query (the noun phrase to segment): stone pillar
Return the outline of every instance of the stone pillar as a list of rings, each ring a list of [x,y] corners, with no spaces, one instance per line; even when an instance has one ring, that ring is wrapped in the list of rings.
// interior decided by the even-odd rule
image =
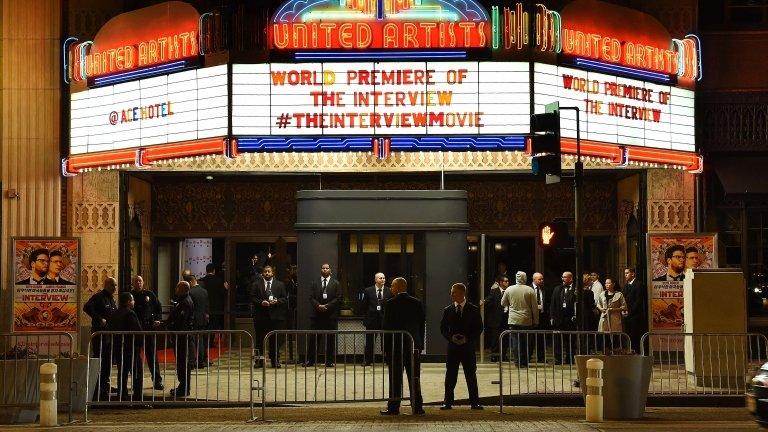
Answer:
[[[695,176],[680,170],[668,169],[647,169],[647,210],[648,216],[647,225],[648,233],[672,233],[695,232]]]
[[[106,277],[118,278],[119,238],[119,171],[96,171],[81,174],[68,180],[68,221],[68,235],[81,238],[82,251],[80,305],[84,304],[92,295],[100,290]],[[80,319],[81,352],[85,351],[90,320],[81,310]]]

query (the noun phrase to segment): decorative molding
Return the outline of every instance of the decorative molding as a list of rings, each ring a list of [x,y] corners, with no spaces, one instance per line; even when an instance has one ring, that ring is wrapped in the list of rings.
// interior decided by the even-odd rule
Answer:
[[[694,213],[695,205],[694,200],[648,200],[648,232],[693,232],[695,229],[695,220]]]
[[[704,152],[763,152],[768,151],[768,92],[705,92],[697,101],[697,123],[706,126],[697,128],[697,143]]]
[[[102,232],[114,232],[118,230],[118,225],[119,217],[118,210],[119,206],[117,202],[87,202],[83,203],[73,203],[72,233]]]
[[[113,277],[117,278],[117,265],[110,263],[95,263],[91,264],[83,264],[81,268],[81,292],[84,300],[85,300],[95,293],[102,289],[104,279],[108,277]]]
[[[635,214],[638,205],[634,202],[629,200],[622,200],[618,205],[618,214],[617,229],[619,234],[622,235],[627,233],[627,225],[630,219],[631,215]]]

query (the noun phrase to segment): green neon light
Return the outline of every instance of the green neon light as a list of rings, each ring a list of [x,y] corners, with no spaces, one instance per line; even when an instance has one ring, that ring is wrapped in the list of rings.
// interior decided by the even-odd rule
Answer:
[[[492,6],[492,47],[494,50],[499,48],[500,41],[499,20],[499,13],[498,6]]]
[[[562,27],[561,26],[562,20],[561,16],[558,12],[552,11],[552,17],[554,32],[554,39],[553,37],[555,43],[554,52],[560,53],[562,49],[561,32]]]

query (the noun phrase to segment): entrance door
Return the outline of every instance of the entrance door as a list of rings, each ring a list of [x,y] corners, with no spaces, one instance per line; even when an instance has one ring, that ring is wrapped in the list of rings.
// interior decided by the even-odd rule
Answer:
[[[341,234],[340,243],[339,280],[344,292],[344,308],[354,312],[357,316],[363,313],[357,309],[362,299],[364,288],[373,285],[375,274],[380,272],[385,274],[388,286],[395,277],[402,277],[406,279],[409,293],[425,302],[425,268],[424,237],[422,233],[380,233],[348,232]]]

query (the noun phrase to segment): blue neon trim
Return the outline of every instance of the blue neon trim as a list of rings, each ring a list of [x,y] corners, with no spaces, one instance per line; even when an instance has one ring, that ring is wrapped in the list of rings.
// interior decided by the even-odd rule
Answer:
[[[127,81],[152,75],[168,72],[172,72],[184,68],[186,64],[185,60],[175,62],[134,71],[126,72],[105,77],[97,78],[94,79],[94,84],[97,85],[113,84],[119,82]]]
[[[67,77],[68,73],[68,63],[67,59],[68,53],[68,47],[70,44],[70,42],[75,42],[79,40],[75,37],[68,37],[63,43],[62,55],[63,65],[63,79],[66,85],[71,83]]]
[[[419,137],[391,136],[390,151],[467,151],[471,150],[522,151],[525,147],[525,136],[466,136],[444,137]],[[238,152],[307,152],[330,151],[372,151],[372,136],[346,138],[336,137],[312,138],[260,137],[237,137]]]
[[[612,72],[617,72],[637,77],[665,81],[670,81],[669,75],[641,70],[632,68],[585,59],[577,58],[576,61],[576,65],[585,66],[601,70]]]

